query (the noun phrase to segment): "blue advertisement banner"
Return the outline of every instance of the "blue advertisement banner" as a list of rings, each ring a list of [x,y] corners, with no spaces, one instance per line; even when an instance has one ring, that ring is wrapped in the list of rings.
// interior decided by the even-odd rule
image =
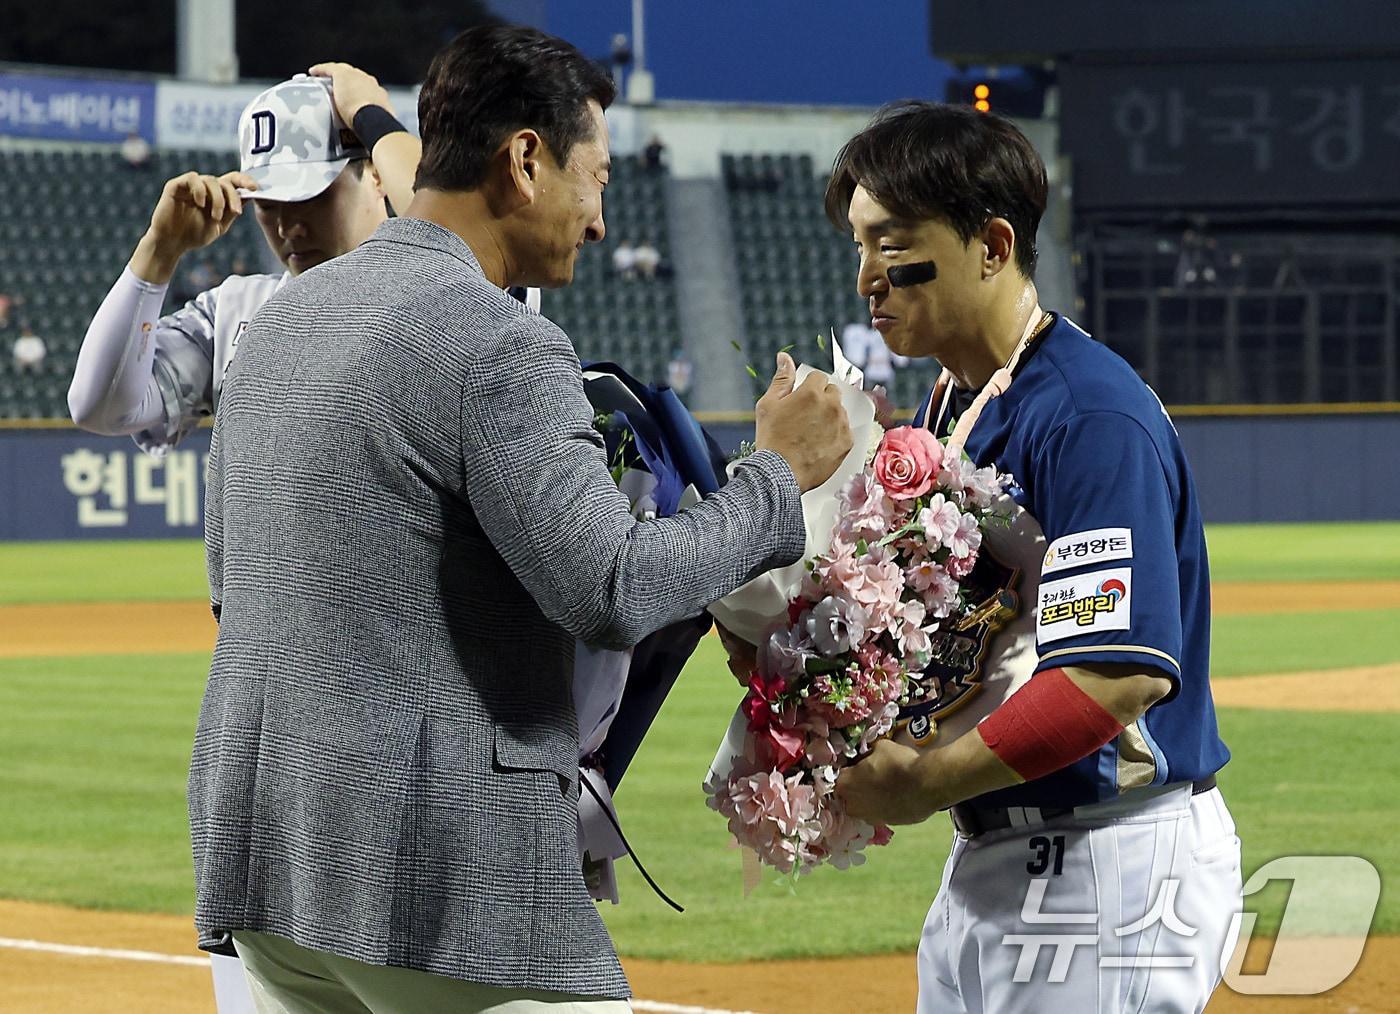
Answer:
[[[229,152],[237,148],[237,126],[244,108],[265,88],[267,84],[212,85],[178,81],[160,81],[155,86],[154,134],[159,147],[207,150]],[[417,133],[417,90],[403,89],[388,89],[390,102],[398,118],[411,133]]]
[[[0,541],[41,540],[201,538],[203,533],[204,475],[212,429],[200,428],[162,459],[145,454],[128,438],[103,437],[72,430],[0,430]]]
[[[56,140],[118,143],[134,132],[153,144],[155,140],[156,87],[154,82],[133,82],[6,73],[0,73],[0,135]]]
[[[1400,414],[1337,415],[1324,417],[1186,417],[1175,420],[1193,472],[1206,522],[1251,522],[1400,520]],[[115,539],[203,538],[204,474],[212,429],[199,427],[163,459],[147,456],[130,439],[102,437],[66,429],[0,429],[0,541]],[[752,422],[709,423],[705,426],[727,454],[754,436]],[[1298,461],[1328,461],[1327,482],[1299,482]]]

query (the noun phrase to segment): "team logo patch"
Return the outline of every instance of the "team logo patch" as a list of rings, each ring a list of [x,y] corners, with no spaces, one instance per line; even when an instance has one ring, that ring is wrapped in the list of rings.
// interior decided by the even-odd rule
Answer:
[[[274,113],[269,110],[260,110],[253,113],[251,118],[253,133],[252,144],[248,153],[252,155],[264,154],[273,150],[276,145],[276,119]]]
[[[1042,570],[1042,575],[1085,566],[1133,557],[1132,534],[1130,528],[1103,528],[1068,535],[1056,540],[1048,547]]]
[[[940,629],[931,636],[933,659],[924,671],[913,678],[911,704],[901,710],[900,721],[908,721],[910,735],[917,740],[921,738],[915,727],[920,717],[925,716],[930,723],[925,729],[924,736],[932,731],[938,721],[962,707],[981,689],[983,664],[994,635],[1019,614],[1022,607],[1016,588],[1021,571],[1000,562],[984,543],[973,570],[963,581],[961,593],[976,606],[953,629]]]
[[[1114,568],[1042,584],[1038,591],[1037,644],[1101,631],[1129,629],[1131,624],[1131,568]]]
[[[893,730],[894,737],[905,744],[920,747],[931,744],[937,728],[935,714],[939,708],[939,703],[935,700],[928,700],[902,708]]]

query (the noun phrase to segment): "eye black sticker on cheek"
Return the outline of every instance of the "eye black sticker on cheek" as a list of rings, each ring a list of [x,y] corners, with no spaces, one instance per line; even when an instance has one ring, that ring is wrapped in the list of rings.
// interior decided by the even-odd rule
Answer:
[[[930,260],[911,264],[892,266],[887,273],[889,282],[892,287],[904,288],[927,283],[935,279],[937,275],[936,264]]]

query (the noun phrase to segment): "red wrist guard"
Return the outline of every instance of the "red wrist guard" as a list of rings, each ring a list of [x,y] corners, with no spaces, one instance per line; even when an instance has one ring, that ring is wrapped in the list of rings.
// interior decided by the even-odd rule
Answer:
[[[1122,732],[1123,725],[1071,681],[1062,668],[1039,672],[977,726],[977,731],[990,750],[1006,765],[1028,782],[1057,771],[1094,752]]]

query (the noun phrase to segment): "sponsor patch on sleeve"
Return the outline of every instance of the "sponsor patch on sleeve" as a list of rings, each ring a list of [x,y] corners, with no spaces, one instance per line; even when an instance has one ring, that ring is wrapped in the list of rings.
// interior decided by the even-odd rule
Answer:
[[[1131,567],[1101,570],[1039,585],[1036,621],[1037,643],[1041,645],[1069,637],[1104,631],[1129,629],[1131,618]]]
[[[1133,557],[1132,533],[1130,528],[1104,528],[1068,535],[1055,540],[1048,548],[1042,570],[1042,575],[1079,567]]]

